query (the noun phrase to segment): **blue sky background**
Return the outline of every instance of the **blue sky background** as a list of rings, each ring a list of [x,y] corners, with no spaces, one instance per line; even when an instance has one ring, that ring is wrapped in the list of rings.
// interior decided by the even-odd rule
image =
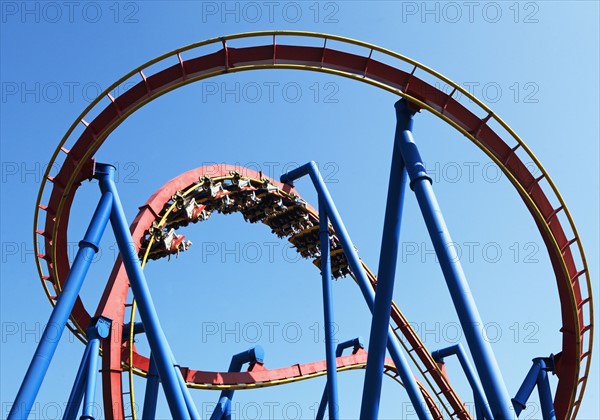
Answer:
[[[33,211],[41,176],[54,149],[74,119],[104,89],[136,66],[175,48],[220,35],[267,29],[293,29],[331,33],[374,43],[420,61],[471,90],[516,130],[553,177],[572,213],[584,244],[597,295],[599,242],[599,86],[599,7],[597,2],[474,2],[472,10],[463,2],[306,2],[120,2],[2,2],[1,41],[1,243],[1,416],[5,418],[51,310],[38,279],[31,243]],[[129,220],[156,189],[181,172],[209,163],[232,163],[261,169],[277,179],[282,171],[311,160],[317,161],[362,258],[375,270],[377,265],[394,126],[394,96],[363,84],[314,72],[264,71],[220,76],[172,92],[137,112],[112,134],[96,158],[118,166],[118,185]],[[308,261],[299,260],[286,242],[276,239],[265,226],[244,224],[241,215],[215,215],[207,222],[184,231],[195,245],[180,258],[150,263],[146,273],[163,326],[180,365],[209,370],[226,370],[231,356],[256,344],[264,346],[268,368],[324,359],[319,272]],[[560,351],[558,295],[548,258],[532,218],[509,183],[474,145],[429,114],[417,115],[414,131],[453,238],[462,248],[462,262],[487,327],[510,394],[514,396],[533,358]],[[395,298],[431,350],[464,341],[456,328],[458,322],[415,201],[409,193],[405,210]],[[321,378],[287,386],[235,393],[235,418],[314,418],[325,379]],[[69,334],[65,334],[38,398],[33,418],[59,418],[84,347]],[[335,315],[340,340],[369,335],[369,314],[356,285],[348,278],[334,283]],[[87,308],[94,308],[115,258],[114,238],[108,233],[82,292]],[[97,184],[80,188],[70,226],[70,242],[78,242],[98,198]],[[359,414],[363,371],[340,374],[341,417],[354,418]],[[402,388],[384,379],[381,418],[415,418]],[[579,419],[600,418],[598,364],[595,360]],[[193,395],[202,415],[209,413],[219,393],[194,390]],[[447,365],[465,402],[472,399],[454,360]],[[310,182],[300,181],[297,188],[306,199],[317,204]],[[535,394],[525,418],[541,418]],[[141,404],[144,382],[136,379],[136,392]],[[158,416],[170,416],[163,402]],[[147,348],[144,338],[139,338],[139,348]]]

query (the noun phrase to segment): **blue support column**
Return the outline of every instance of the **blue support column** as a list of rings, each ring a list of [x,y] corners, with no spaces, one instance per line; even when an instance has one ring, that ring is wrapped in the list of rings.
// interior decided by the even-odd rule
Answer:
[[[319,196],[325,201],[328,216],[340,241],[349,265],[370,310],[373,311],[375,295],[349,235],[314,161],[281,175],[281,183],[292,184],[294,180],[309,174]],[[427,410],[427,406],[405,357],[391,329],[388,325],[388,349],[409,397],[414,407],[419,419],[432,419],[431,415]],[[368,418],[362,420],[373,420]]]
[[[82,401],[87,379],[86,372],[87,374],[87,368],[90,351],[89,341],[84,350],[84,353],[71,391],[63,417],[63,420],[70,420],[76,418],[78,412]]]
[[[480,382],[477,378],[476,373],[466,356],[464,349],[460,343],[455,345],[432,352],[431,355],[436,362],[444,363],[444,358],[452,355],[456,355],[467,378],[473,392],[476,406],[476,413],[481,412],[484,419],[492,420],[493,416],[490,407],[485,398],[484,392]]]
[[[404,130],[400,139],[400,147],[409,177],[428,230],[462,327],[464,332],[480,378],[494,417],[503,419],[514,418],[509,396],[490,344],[485,335],[484,325],[482,321],[449,233],[433,190],[431,180],[428,176],[414,140],[410,131]],[[412,114],[407,101],[403,99],[395,104],[398,119],[405,119],[407,114]]]
[[[83,282],[95,255],[99,249],[99,243],[108,222],[113,203],[113,195],[109,192],[104,191],[83,239],[79,244],[79,248],[61,292],[43,333],[35,353],[8,416],[8,420],[27,419],[57,347],[72,309],[81,289]]]
[[[543,420],[555,420],[555,413],[551,391],[548,378],[548,371],[554,371],[554,366],[553,357],[551,356],[548,358],[537,358],[533,359],[533,364],[512,402],[518,417],[526,407],[527,402],[534,388],[537,386]]]
[[[319,196],[319,225],[321,260],[321,266],[325,331],[326,365],[327,363],[327,389],[329,405],[329,419],[333,420],[337,420],[339,412],[336,357],[334,347],[333,325],[334,323],[332,289],[332,279],[330,253],[330,244],[329,225],[325,203],[322,197]]]
[[[94,408],[95,396],[97,377],[97,360],[99,356],[100,340],[96,337],[91,339],[89,343],[90,347],[90,351],[88,361],[86,385],[82,415],[79,420],[94,420],[93,414]]]
[[[225,396],[221,395],[218,401],[216,406],[211,415],[210,420],[227,420],[230,412],[230,399]]]
[[[352,347],[355,353],[359,348],[364,348],[363,341],[361,337],[357,337],[357,338],[343,342],[338,344],[336,348],[335,356],[338,357],[342,356],[344,350],[348,348]],[[316,417],[316,420],[323,420],[328,401],[328,388],[326,383],[318,409]]]
[[[111,321],[103,316],[92,318],[89,326],[86,331],[88,342],[89,352],[87,362],[87,371],[86,388],[83,408],[81,420],[94,420],[93,414],[94,410],[96,384],[97,380],[100,339],[108,337],[111,325]]]
[[[478,399],[478,398],[474,393],[475,413],[475,419],[478,420],[486,420],[486,418],[483,413],[483,411],[481,408],[486,403]]]
[[[543,420],[554,420],[556,419],[552,395],[548,378],[548,371],[553,369],[552,361],[545,358],[534,359],[540,366],[537,382],[538,391]],[[548,360],[550,363],[546,364]]]
[[[159,380],[158,371],[157,371],[153,356],[151,354],[149,362],[149,369],[147,375],[146,387],[145,392],[144,403],[142,415],[142,419],[154,419],[156,415],[157,400],[158,398]]]
[[[183,394],[188,390],[183,391],[180,385],[180,379],[176,376],[182,376],[174,367],[172,352],[159,321],[152,299],[129,229],[128,225],[114,181],[115,166],[97,163],[95,178],[99,181],[101,192],[111,192],[114,200],[110,220],[131,287],[137,303],[139,312],[157,368],[171,413],[173,417],[181,420],[190,419],[190,414]]]
[[[412,115],[407,113],[403,119],[398,118],[393,149],[388,189],[387,201],[377,277],[377,283],[370,334],[367,365],[364,382],[361,410],[361,418],[370,418],[374,419],[378,417],[379,406],[382,383],[382,379],[388,334],[398,252],[404,193],[406,182],[406,174],[403,160],[397,144],[402,133],[407,130],[412,130]]]
[[[232,357],[228,370],[228,372],[240,372],[245,363],[264,363],[264,349],[260,345],[243,352],[236,354]],[[218,403],[210,417],[211,420],[231,420],[231,403],[233,398],[234,392],[233,390],[221,391]]]
[[[539,373],[541,369],[539,363],[534,363],[530,369],[516,395],[512,400],[513,406],[518,417],[526,407],[527,402],[536,385]]]
[[[176,364],[173,358],[174,369],[175,367],[175,373],[180,385],[181,391],[183,395],[187,409],[192,419],[200,419],[201,417],[197,410],[197,409],[190,394],[185,381],[181,373],[180,366],[176,365]]]

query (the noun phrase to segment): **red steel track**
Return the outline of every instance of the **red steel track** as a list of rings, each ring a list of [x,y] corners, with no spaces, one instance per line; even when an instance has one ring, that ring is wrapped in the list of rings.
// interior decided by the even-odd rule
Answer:
[[[51,177],[49,173],[60,152],[55,152],[47,173],[52,188],[48,196],[43,183],[39,194],[35,220],[36,239],[34,243],[38,252],[38,268],[44,285],[52,300],[56,298],[69,271],[67,244],[68,219],[77,188],[93,174],[93,157],[111,132],[136,110],[165,93],[195,81],[231,72],[260,69],[289,69],[318,71],[337,75],[368,83],[406,98],[415,105],[436,115],[465,135],[492,159],[508,177],[531,213],[546,245],[555,276],[561,306],[562,328],[562,350],[556,357],[556,372],[559,379],[555,396],[556,418],[574,418],[583,396],[590,366],[593,326],[593,311],[590,280],[583,249],[571,217],[553,182],[523,142],[490,110],[457,85],[431,70],[407,58],[375,46],[334,36],[290,31],[235,35],[211,40],[182,48],[148,63],[132,72],[110,88],[83,113],[73,125],[58,147],[66,154],[57,174]],[[71,315],[71,329],[82,338],[90,316],[79,298]],[[276,42],[287,36],[303,37],[307,40],[319,38],[324,41],[323,46],[287,45]],[[105,295],[99,308],[106,308],[105,314],[126,303],[122,295]],[[111,96],[109,92],[131,77],[139,77],[140,81],[117,97]],[[426,82],[416,73],[448,83],[454,90],[448,94]],[[145,74],[143,70],[168,58],[175,58],[178,62],[152,74]],[[122,373],[121,359],[112,361],[108,367],[104,357],[103,370],[116,376]],[[85,129],[68,150],[64,147],[78,124],[85,124]],[[262,44],[235,48],[230,45],[240,38],[259,40]],[[132,230],[158,215],[157,210],[149,208],[145,216],[133,223]],[[457,92],[473,100],[480,115],[462,103],[453,95]],[[207,45],[221,45],[217,51],[185,58],[183,53],[191,55]],[[449,403],[457,412],[459,400],[453,400],[453,392],[442,389]],[[533,161],[541,175],[536,177],[523,159],[523,155]],[[399,63],[397,67],[376,59],[375,55],[391,57]],[[345,45],[364,48],[364,55],[342,50]],[[438,370],[428,371],[439,386],[444,380]],[[113,290],[111,282],[119,276],[112,276],[106,290]],[[114,389],[105,398],[118,398]],[[98,110],[93,118],[87,117],[91,109]],[[336,42],[336,48],[328,47],[326,41]],[[43,238],[43,250],[38,241],[38,235]],[[106,98],[110,99],[106,106],[99,103]],[[46,262],[47,272],[42,267],[41,260]]]

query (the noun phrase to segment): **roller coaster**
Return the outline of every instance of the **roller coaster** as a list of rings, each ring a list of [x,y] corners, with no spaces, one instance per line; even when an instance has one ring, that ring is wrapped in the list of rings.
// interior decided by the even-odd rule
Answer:
[[[371,44],[332,35],[295,31],[264,31],[219,37],[183,47],[156,58],[126,74],[89,105],[72,124],[52,156],[38,195],[34,220],[34,241],[39,275],[53,311],[8,417],[12,420],[28,417],[59,342],[52,335],[67,328],[86,345],[63,418],[91,419],[97,379],[100,370],[104,412],[106,419],[155,418],[158,393],[161,385],[173,418],[200,418],[189,390],[222,390],[211,419],[230,419],[234,391],[283,385],[320,376],[328,377],[317,418],[338,418],[337,373],[355,369],[366,369],[360,418],[369,420],[378,416],[382,376],[387,375],[402,384],[420,419],[518,418],[537,386],[544,419],[571,419],[577,416],[590,370],[593,336],[593,307],[591,281],[583,247],[568,208],[545,169],[518,135],[493,111],[458,84],[410,58]],[[163,185],[143,204],[131,225],[127,222],[114,180],[115,167],[96,162],[95,155],[114,130],[136,111],[166,93],[192,83],[225,74],[262,69],[314,71],[348,78],[395,94],[397,121],[379,265],[377,275],[361,260],[333,200],[314,162],[303,165],[275,180],[252,170],[235,166],[201,167],[185,172]],[[313,261],[322,277],[326,360],[267,369],[260,346],[234,356],[228,371],[216,372],[179,366],[163,331],[145,277],[146,262],[185,252],[192,245],[181,232],[190,224],[208,223],[213,213],[241,213],[246,222],[266,224],[277,237],[287,239],[302,257]],[[562,348],[533,360],[533,365],[513,398],[509,396],[467,281],[451,246],[452,242],[412,132],[413,118],[420,110],[430,112],[466,137],[503,171],[533,218],[549,255],[560,302]],[[392,299],[403,202],[407,183],[416,196],[468,344],[469,355],[461,345],[430,351]],[[331,279],[350,277],[357,283],[373,316],[367,350],[359,337],[333,347]],[[79,293],[103,233],[110,222],[120,251],[99,303],[85,302]],[[73,263],[69,262],[67,249],[69,220],[77,191],[94,178],[100,186],[100,200]],[[471,413],[452,385],[443,365],[445,357],[458,356],[475,397],[476,411]],[[319,197],[313,208],[294,187],[294,180],[308,175]],[[143,413],[137,413],[133,376],[146,377]],[[145,334],[152,352],[143,355],[135,346],[135,335]],[[553,396],[547,374],[554,373],[558,380]],[[450,93],[436,88],[441,84],[452,87]]]

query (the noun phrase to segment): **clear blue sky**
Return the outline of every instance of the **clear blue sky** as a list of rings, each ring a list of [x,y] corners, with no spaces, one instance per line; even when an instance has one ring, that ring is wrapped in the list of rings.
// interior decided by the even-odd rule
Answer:
[[[534,151],[556,183],[571,210],[584,244],[597,296],[599,241],[599,7],[597,2],[460,2],[201,2],[1,2],[1,244],[1,417],[6,416],[51,309],[40,286],[32,253],[32,217],[40,179],[51,154],[71,123],[99,92],[138,65],[175,48],[219,35],[267,29],[293,29],[331,33],[374,43],[420,61],[465,86],[510,124]],[[121,175],[118,184],[128,218],[160,186],[181,172],[212,162],[259,166],[265,174],[279,177],[283,169],[312,160],[318,161],[361,257],[376,270],[394,125],[393,95],[356,82],[317,73],[263,71],[223,76],[174,91],[136,113],[112,134],[97,158],[116,165]],[[320,278],[310,261],[298,260],[285,241],[277,240],[265,226],[245,224],[240,215],[217,216],[184,232],[195,245],[179,258],[149,264],[147,274],[161,320],[179,363],[208,370],[226,370],[231,356],[256,344],[264,346],[268,368],[324,359]],[[454,240],[461,246],[463,263],[511,395],[515,394],[533,359],[560,351],[558,296],[547,256],[533,220],[505,177],[464,137],[425,113],[416,118],[414,131]],[[431,350],[464,341],[457,333],[455,313],[413,196],[407,197],[395,298]],[[324,378],[283,387],[235,393],[234,415],[240,418],[313,418]],[[56,418],[69,392],[83,346],[66,333],[37,401],[35,418]],[[356,285],[348,278],[334,283],[336,321],[340,340],[369,335],[369,314]],[[94,308],[114,259],[114,239],[109,234],[82,292],[89,308]],[[363,371],[340,374],[341,417],[354,419],[359,413]],[[98,197],[96,185],[85,185],[75,204],[69,241],[78,241]],[[384,380],[381,418],[411,417],[404,392],[391,380]],[[600,418],[598,362],[594,361],[580,419]],[[218,398],[216,392],[195,391],[194,398],[203,415]],[[454,362],[448,366],[465,401],[471,400]],[[299,181],[298,190],[315,205],[311,184]],[[141,404],[144,384],[138,380],[135,385]],[[540,418],[534,406],[525,415]],[[158,414],[168,417],[164,403]]]

